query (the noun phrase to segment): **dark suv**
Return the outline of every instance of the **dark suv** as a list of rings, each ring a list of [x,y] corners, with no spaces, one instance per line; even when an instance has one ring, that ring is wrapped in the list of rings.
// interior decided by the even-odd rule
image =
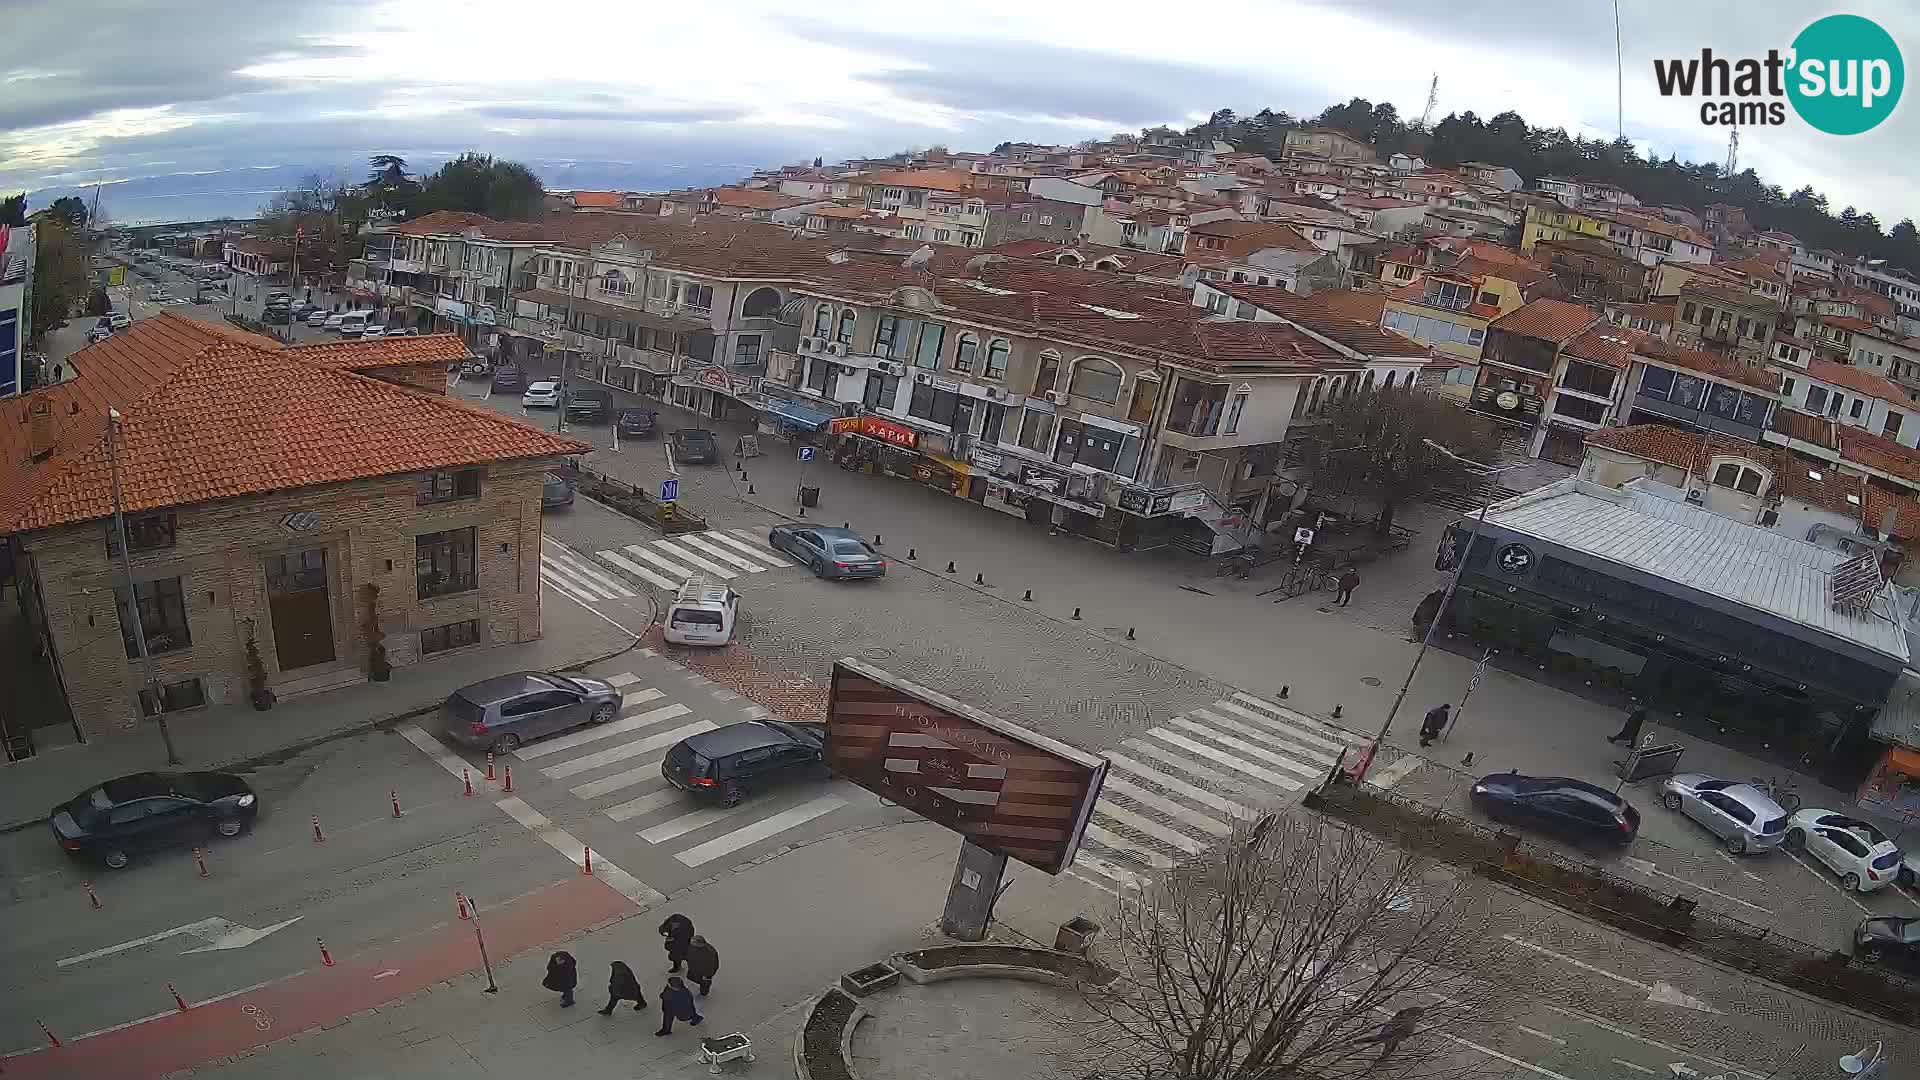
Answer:
[[[800,725],[778,720],[767,719],[742,722],[691,736],[673,746],[661,764],[662,774],[676,789],[713,799],[728,807],[739,804],[747,792],[787,777],[823,775],[824,730],[816,725]]]
[[[505,393],[524,390],[526,386],[525,376],[519,367],[509,364],[503,364],[494,369],[490,389],[491,393]]]
[[[653,410],[638,408],[622,409],[617,418],[617,429],[619,434],[624,437],[641,439],[654,437],[657,433],[657,413]]]
[[[671,433],[670,440],[674,459],[680,463],[711,464],[718,461],[718,445],[714,432],[704,429],[678,429]]]
[[[567,419],[573,421],[596,421],[605,417],[609,407],[608,397],[605,392],[588,389],[570,389],[567,395],[565,409]]]

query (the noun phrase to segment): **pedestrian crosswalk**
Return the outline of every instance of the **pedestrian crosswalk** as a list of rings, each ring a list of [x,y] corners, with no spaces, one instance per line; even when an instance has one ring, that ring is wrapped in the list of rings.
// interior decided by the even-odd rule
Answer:
[[[687,737],[731,723],[698,717],[686,705],[663,700],[667,695],[632,673],[621,672],[606,677],[622,694],[621,715],[614,721],[523,745],[512,756],[549,780],[573,783],[565,790],[574,798],[590,803],[597,812],[629,829],[644,843],[672,850],[672,857],[686,867],[698,867],[818,819],[848,804],[855,790],[840,780],[816,786],[800,781],[777,790],[754,793],[734,808],[699,800],[671,786],[662,774],[661,764],[671,747]],[[739,711],[741,720],[769,715],[756,705]]]
[[[546,583],[572,598],[586,603],[635,597],[641,582],[675,594],[695,574],[711,580],[723,581],[793,567],[793,562],[777,553],[765,543],[765,533],[743,528],[683,534],[596,552],[592,559],[550,541],[542,547],[542,575]]]
[[[1144,887],[1153,875],[1204,852],[1232,834],[1236,822],[1249,822],[1278,803],[1296,798],[1327,775],[1357,736],[1289,707],[1242,693],[1233,693],[1126,740],[1106,754],[1110,768],[1070,873],[1113,892]]]

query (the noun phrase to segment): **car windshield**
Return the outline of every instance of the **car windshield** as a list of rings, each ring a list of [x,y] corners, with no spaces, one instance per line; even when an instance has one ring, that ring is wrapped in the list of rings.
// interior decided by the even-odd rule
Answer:
[[[705,432],[688,432],[684,431],[677,433],[680,440],[691,446],[702,448],[712,444],[712,437]]]
[[[859,540],[840,539],[833,542],[831,551],[836,555],[846,555],[871,556],[871,551]]]
[[[1719,791],[1731,786],[1730,782],[1722,780],[1704,780],[1696,785],[1696,790],[1706,792]]]
[[[1890,869],[1899,863],[1902,854],[1897,850],[1889,850],[1873,858],[1870,865],[1875,869]]]

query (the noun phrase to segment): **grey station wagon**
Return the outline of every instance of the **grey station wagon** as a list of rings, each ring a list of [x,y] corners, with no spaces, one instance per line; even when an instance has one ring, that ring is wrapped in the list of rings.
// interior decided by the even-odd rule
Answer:
[[[534,739],[582,725],[606,723],[619,715],[621,696],[615,687],[605,681],[557,673],[521,672],[486,679],[457,690],[447,698],[442,710],[447,737],[464,746],[483,747],[503,755]]]

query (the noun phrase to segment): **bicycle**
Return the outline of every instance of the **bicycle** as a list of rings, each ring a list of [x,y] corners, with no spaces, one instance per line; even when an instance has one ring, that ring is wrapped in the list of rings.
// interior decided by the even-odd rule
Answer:
[[[1802,805],[1802,799],[1791,781],[1783,781],[1776,778],[1756,778],[1749,779],[1749,785],[1765,794],[1790,814],[1798,811]]]

